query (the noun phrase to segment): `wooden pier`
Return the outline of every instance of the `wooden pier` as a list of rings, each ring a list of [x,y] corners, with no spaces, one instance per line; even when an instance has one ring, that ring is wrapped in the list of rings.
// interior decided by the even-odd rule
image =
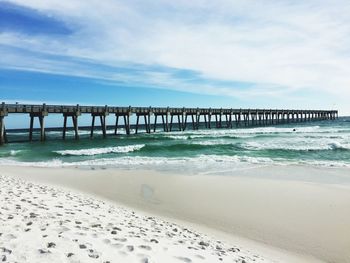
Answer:
[[[29,141],[33,140],[34,121],[36,117],[39,121],[40,127],[40,141],[46,141],[45,128],[45,118],[50,114],[62,114],[63,118],[63,125],[62,138],[66,139],[67,125],[68,119],[71,119],[73,124],[75,139],[79,139],[79,134],[78,119],[83,114],[90,114],[92,118],[90,133],[90,137],[94,137],[95,124],[96,118],[99,120],[102,131],[103,137],[107,137],[107,131],[106,118],[111,115],[115,117],[115,127],[113,135],[118,135],[119,119],[123,121],[124,132],[129,135],[131,132],[131,116],[136,116],[135,130],[135,134],[139,132],[140,124],[140,119],[143,119],[145,129],[147,133],[156,132],[158,127],[157,122],[160,117],[163,132],[170,132],[175,130],[184,131],[189,128],[189,124],[193,130],[199,129],[201,122],[207,129],[216,128],[227,128],[275,125],[282,124],[326,120],[334,120],[338,118],[338,110],[291,110],[269,109],[239,109],[207,108],[181,108],[159,107],[119,107],[109,106],[51,105],[44,104],[40,105],[8,104],[2,103],[0,106],[0,145],[8,142],[5,124],[5,117],[11,114],[28,114],[30,118]],[[151,123],[151,116],[154,116],[154,124]]]

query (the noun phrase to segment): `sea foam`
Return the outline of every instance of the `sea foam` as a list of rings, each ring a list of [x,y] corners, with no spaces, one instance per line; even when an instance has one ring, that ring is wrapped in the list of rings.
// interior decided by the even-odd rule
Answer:
[[[84,156],[89,156],[105,154],[112,153],[126,153],[140,150],[142,148],[146,145],[143,144],[141,145],[136,145],[118,146],[114,147],[96,148],[85,149],[75,150],[71,150],[53,151],[56,153],[62,155]]]
[[[53,159],[49,161],[37,162],[22,162],[10,159],[0,158],[0,165],[39,167],[116,167],[129,169],[131,166],[133,169],[142,168],[163,169],[166,167],[171,170],[178,171],[181,169],[188,171],[195,170],[199,172],[214,170],[220,171],[223,169],[229,169],[232,171],[244,167],[251,167],[251,165],[307,165],[323,167],[350,167],[350,163],[343,161],[309,160],[293,160],[281,158],[256,157],[246,156],[229,156],[207,155],[201,155],[194,157],[179,157],[175,158],[157,157],[127,156],[116,158],[104,158],[71,162],[63,161],[60,159]]]

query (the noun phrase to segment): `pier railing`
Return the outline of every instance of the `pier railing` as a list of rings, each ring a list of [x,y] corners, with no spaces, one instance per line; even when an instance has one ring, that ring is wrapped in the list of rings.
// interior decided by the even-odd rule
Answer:
[[[136,116],[135,133],[138,133],[140,118],[143,118],[145,129],[147,133],[156,132],[158,117],[161,117],[162,130],[165,132],[171,132],[176,124],[178,131],[183,131],[187,129],[188,124],[191,124],[193,130],[199,129],[200,123],[204,123],[204,127],[209,129],[214,128],[226,128],[256,126],[273,125],[297,122],[301,122],[325,120],[333,120],[338,118],[338,110],[300,110],[278,109],[251,109],[217,108],[185,108],[157,107],[136,107],[94,106],[72,105],[48,105],[8,104],[2,103],[0,106],[0,145],[8,142],[5,124],[5,117],[11,114],[29,114],[30,119],[29,136],[30,142],[33,139],[34,119],[38,117],[40,126],[40,141],[46,140],[45,131],[45,117],[51,114],[62,114],[63,118],[63,127],[62,138],[66,139],[67,123],[69,116],[72,120],[75,135],[75,139],[79,139],[78,118],[83,114],[90,114],[92,118],[90,137],[93,137],[96,118],[98,118],[101,126],[103,137],[107,136],[106,116],[110,115],[114,115],[116,119],[115,124],[114,135],[118,135],[119,119],[123,121],[122,125],[126,134],[131,134],[131,129],[130,116]],[[151,116],[154,116],[154,124],[151,123]],[[187,117],[192,117],[189,121]]]

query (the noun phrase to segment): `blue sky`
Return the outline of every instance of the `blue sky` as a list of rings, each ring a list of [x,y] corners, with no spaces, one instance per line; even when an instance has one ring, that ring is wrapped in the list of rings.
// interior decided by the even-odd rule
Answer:
[[[92,0],[52,1],[26,0],[0,1],[0,100],[4,102],[78,104],[154,106],[255,108],[259,107],[282,108],[339,109],[342,115],[350,114],[350,31],[350,1],[345,1],[264,1],[198,0],[188,1],[182,0],[174,1],[108,0],[102,1]]]

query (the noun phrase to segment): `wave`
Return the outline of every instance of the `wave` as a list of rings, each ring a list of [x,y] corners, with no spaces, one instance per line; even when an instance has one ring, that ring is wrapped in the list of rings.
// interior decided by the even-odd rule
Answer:
[[[15,156],[22,152],[22,150],[11,150],[10,152],[10,156]]]
[[[350,145],[349,143],[345,144],[342,144],[338,142],[332,142],[334,143],[330,143],[327,145],[331,148],[330,149],[336,150],[340,149],[338,150],[350,150]]]
[[[231,139],[240,139],[253,138],[258,136],[258,133],[257,135],[251,134],[253,135],[243,134],[238,134],[220,133],[213,133],[209,134],[197,134],[177,135],[170,135],[165,137],[165,138],[175,140],[187,140],[206,139],[214,139],[216,138],[233,140]]]
[[[53,151],[56,153],[64,156],[68,155],[77,156],[89,156],[105,154],[112,153],[126,153],[140,150],[141,149],[146,145],[143,144],[141,145],[136,145],[118,146],[114,147],[96,148],[85,149],[77,150],[71,150]]]
[[[161,134],[166,138],[176,140],[208,139],[216,138],[225,139],[246,139],[264,137],[264,138],[271,137],[283,137],[287,136],[300,137],[312,137],[319,138],[340,137],[344,138],[348,136],[342,134],[346,134],[350,133],[350,129],[344,129],[337,127],[332,127],[310,126],[304,127],[294,126],[292,127],[266,127],[248,128],[230,129],[214,130],[216,129],[208,130],[203,130],[179,132],[172,132],[171,134],[163,133]]]
[[[337,141],[317,140],[296,140],[293,138],[289,140],[282,140],[274,141],[272,140],[268,142],[246,142],[241,144],[241,147],[248,150],[277,150],[298,151],[311,151],[334,150],[350,150],[350,143],[342,143]]]
[[[311,166],[340,168],[341,167],[350,167],[350,162],[339,161],[305,160],[291,160],[282,158],[254,157],[249,156],[203,155],[193,157],[170,158],[162,157],[148,157],[136,156],[134,157],[128,156],[117,158],[105,158],[72,162],[66,162],[59,159],[53,159],[49,161],[29,162],[23,162],[6,158],[0,158],[0,165],[22,166],[33,167],[107,167],[115,167],[129,169],[144,168],[167,169],[177,171],[182,169],[188,171],[193,170],[196,172],[204,172],[208,170],[213,170],[222,171],[222,169],[227,169],[234,170],[238,168],[249,168],[253,165],[276,165],[280,166],[291,165],[306,165]]]
[[[11,150],[8,152],[0,152],[0,157],[12,157],[17,155],[23,151],[21,150]]]
[[[319,126],[310,126],[302,127],[298,126],[292,127],[267,127],[245,128],[232,129],[214,130],[216,129],[210,130],[201,130],[194,132],[195,134],[216,135],[237,134],[247,134],[266,133],[291,133],[300,132],[298,133],[305,132],[303,133],[316,132],[321,130],[323,129]],[[194,131],[192,131],[187,132],[190,133]]]
[[[303,138],[296,139],[298,138],[287,139],[283,138],[260,141],[253,141],[243,142],[245,141],[235,142],[227,140],[220,138],[215,140],[216,139],[197,141],[193,141],[188,143],[180,144],[176,144],[168,146],[168,149],[175,150],[203,150],[208,148],[212,150],[216,149],[225,150],[249,151],[270,150],[300,151],[311,151],[334,150],[350,150],[350,143],[328,140],[318,138],[313,140],[306,140]],[[148,146],[149,150],[154,150],[157,146]]]
[[[252,163],[256,164],[267,163],[271,163],[275,162],[270,158],[260,157],[238,156],[201,155],[194,157],[174,157],[170,158],[164,157],[154,157],[132,156],[127,156],[116,158],[104,158],[80,161],[72,162],[67,162],[57,158],[44,162],[45,161],[33,162],[23,162],[11,159],[0,158],[0,164],[10,165],[33,166],[45,167],[86,166],[115,166],[119,167],[132,165],[132,167],[136,166],[153,165],[161,165],[168,164],[177,166],[180,164],[188,164],[192,166],[203,166],[203,164],[212,165],[216,163],[221,165],[224,164]]]

